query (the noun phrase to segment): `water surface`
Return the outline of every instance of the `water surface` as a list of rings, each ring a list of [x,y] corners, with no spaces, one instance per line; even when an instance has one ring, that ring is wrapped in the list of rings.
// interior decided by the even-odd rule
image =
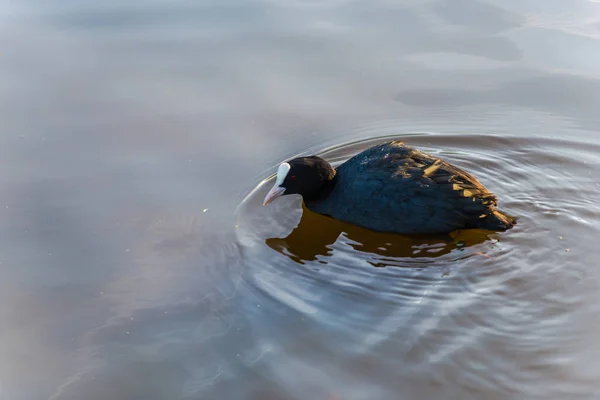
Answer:
[[[99,2],[21,0],[1,5],[0,20],[0,339],[0,399],[434,399],[594,399],[600,397],[598,236],[600,141],[600,3],[589,1],[410,1],[143,1]],[[278,163],[297,154],[319,153],[337,164],[382,138],[393,136],[472,171],[500,200],[502,208],[521,217],[517,228],[505,233],[464,232],[450,237],[413,238],[378,235],[303,212],[298,198],[286,197],[266,208],[259,205]]]

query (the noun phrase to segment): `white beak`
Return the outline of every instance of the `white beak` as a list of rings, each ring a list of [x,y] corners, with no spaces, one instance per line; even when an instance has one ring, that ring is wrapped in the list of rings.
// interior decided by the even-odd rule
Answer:
[[[275,184],[265,197],[263,204],[265,206],[273,201],[277,198],[283,195],[286,189],[283,187],[281,187],[287,175],[291,168],[288,163],[282,163],[279,167],[277,172]]]
[[[283,195],[286,189],[282,187],[281,187],[276,183],[271,189],[266,196],[263,203],[263,206],[265,206],[273,201],[277,198]]]

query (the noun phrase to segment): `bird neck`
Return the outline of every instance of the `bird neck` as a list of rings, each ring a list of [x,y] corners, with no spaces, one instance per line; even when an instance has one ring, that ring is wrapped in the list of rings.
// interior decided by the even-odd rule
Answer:
[[[303,194],[302,196],[305,202],[317,202],[323,200],[328,197],[333,190],[337,182],[337,175],[334,169],[332,174],[326,178],[323,185],[317,189],[311,192]]]

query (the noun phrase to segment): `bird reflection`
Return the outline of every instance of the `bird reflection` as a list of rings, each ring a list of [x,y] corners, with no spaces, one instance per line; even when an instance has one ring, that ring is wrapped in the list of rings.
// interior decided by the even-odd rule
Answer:
[[[278,252],[285,255],[295,262],[302,264],[313,261],[318,261],[323,264],[327,263],[326,258],[332,256],[332,245],[341,237],[344,242],[358,252],[368,256],[368,262],[375,267],[383,267],[392,265],[399,266],[398,258],[409,258],[413,261],[421,261],[425,263],[427,258],[436,258],[456,250],[462,250],[490,239],[493,232],[480,230],[468,230],[456,231],[448,234],[420,236],[391,234],[372,231],[319,214],[310,211],[303,205],[303,213],[298,225],[286,238],[268,238],[265,242],[269,247]],[[409,266],[414,267],[416,263],[412,262]]]

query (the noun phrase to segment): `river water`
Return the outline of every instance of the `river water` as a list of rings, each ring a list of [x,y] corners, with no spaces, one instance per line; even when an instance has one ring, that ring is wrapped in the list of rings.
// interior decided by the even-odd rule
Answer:
[[[73,1],[18,0],[0,6],[0,400],[201,399],[330,400],[441,399],[600,399],[600,277],[598,244],[600,209],[600,3],[591,1],[533,0],[389,0]],[[299,154],[320,154],[337,165],[368,146],[393,136],[467,169],[499,197],[501,208],[520,218],[517,227],[505,233],[460,232],[450,237],[415,238],[372,233],[304,211],[299,199],[290,195],[265,208],[260,205],[279,162]]]

